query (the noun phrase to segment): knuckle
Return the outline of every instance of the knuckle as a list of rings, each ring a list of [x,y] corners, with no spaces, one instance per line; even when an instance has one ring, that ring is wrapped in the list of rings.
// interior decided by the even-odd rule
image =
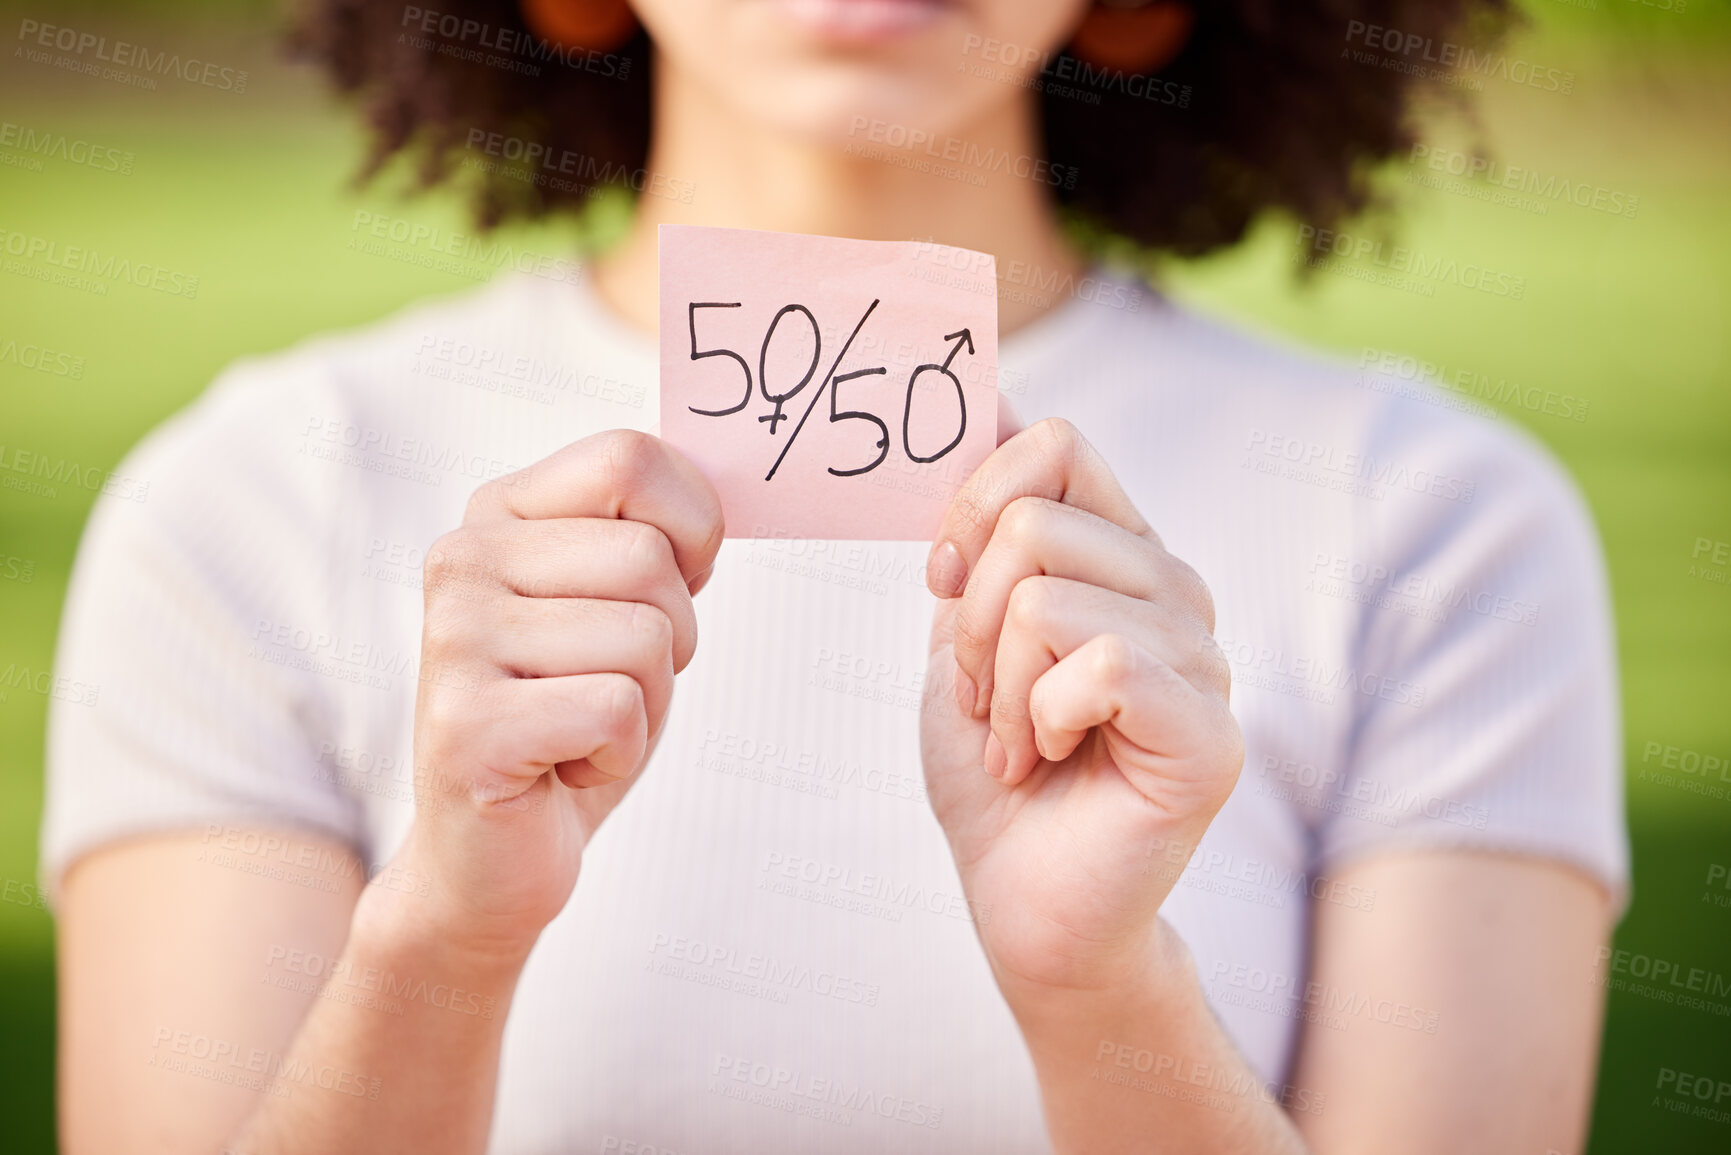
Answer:
[[[468,616],[461,605],[448,598],[429,599],[423,618],[423,664],[436,667],[462,651],[467,634]]]
[[[1229,710],[1221,709],[1217,714],[1212,736],[1216,759],[1229,788],[1237,779],[1242,770],[1246,752],[1246,744],[1241,727]]]
[[[703,496],[704,504],[704,536],[696,551],[701,558],[713,558],[719,551],[725,540],[726,534],[724,514],[719,498],[711,489],[705,487]]]
[[[610,492],[617,496],[637,489],[653,471],[658,452],[654,439],[648,434],[633,430],[617,429],[596,435],[600,462],[606,473]]]
[[[504,489],[501,483],[504,479],[499,478],[484,483],[476,488],[471,494],[465,506],[464,522],[469,522],[491,516],[506,508]]]
[[[624,675],[615,675],[606,679],[604,687],[599,691],[597,706],[601,721],[610,734],[619,735],[629,732],[633,728],[637,716],[643,712],[643,698],[640,686],[634,679]]]
[[[647,603],[632,603],[631,631],[652,654],[661,655],[671,651],[674,639],[674,627],[670,618],[660,607]]]
[[[1006,612],[1006,622],[1022,630],[1037,631],[1052,618],[1057,592],[1053,582],[1038,576],[1021,579],[1012,590]]]
[[[1121,686],[1129,681],[1135,674],[1138,662],[1136,648],[1123,636],[1115,634],[1102,634],[1094,640],[1094,659],[1096,674],[1103,684],[1111,686]]]
[[[436,539],[426,554],[423,566],[423,578],[429,585],[435,580],[449,574],[469,549],[466,531],[459,529],[447,533]]]
[[[1040,439],[1046,451],[1064,461],[1075,457],[1087,443],[1075,425],[1068,420],[1060,417],[1045,418],[1032,427]]]
[[[1225,653],[1209,631],[1200,635],[1193,664],[1200,672],[1201,677],[1218,691],[1223,698],[1229,698],[1232,682],[1231,665]]]
[[[623,521],[619,523],[624,539],[624,562],[627,573],[635,581],[647,583],[663,578],[674,563],[671,545],[663,533],[654,526],[640,522]]]
[[[1215,624],[1215,606],[1211,591],[1199,572],[1187,563],[1178,560],[1180,577],[1187,598],[1197,610],[1211,633]]]
[[[473,695],[459,692],[455,686],[434,683],[426,686],[419,708],[419,721],[425,735],[417,740],[417,744],[423,747],[422,756],[435,765],[449,765],[462,761],[465,753],[474,742],[476,726]]]
[[[1011,543],[1024,544],[1036,540],[1050,521],[1052,515],[1051,502],[1041,497],[1021,496],[1010,502],[1000,515],[997,532],[1004,535]]]
[[[472,584],[486,568],[486,553],[476,535],[468,529],[460,528],[439,537],[428,551],[423,566],[423,588],[429,607],[441,595]]]

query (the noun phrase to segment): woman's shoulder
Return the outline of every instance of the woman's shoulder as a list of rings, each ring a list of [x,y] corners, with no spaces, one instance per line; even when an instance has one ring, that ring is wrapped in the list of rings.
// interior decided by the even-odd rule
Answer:
[[[1045,358],[1046,398],[1056,401],[1067,392],[1092,425],[1083,432],[1113,441],[1156,440],[1165,447],[1184,450],[1191,465],[1209,461],[1236,474],[1260,472],[1322,482],[1311,488],[1356,494],[1380,505],[1396,493],[1430,497],[1464,508],[1506,492],[1577,507],[1580,502],[1566,471],[1543,443],[1489,402],[1493,400],[1575,421],[1585,416],[1584,403],[1562,390],[1533,390],[1478,374],[1455,373],[1419,358],[1368,346],[1345,352],[1318,350],[1281,335],[1222,318],[1121,279],[1116,290],[1099,294],[1099,301],[1140,301],[1140,308],[1095,308],[1077,331],[1067,372],[1063,358]]]
[[[324,494],[321,505],[360,492],[387,490],[411,495],[467,493],[486,480],[525,466],[591,426],[640,424],[654,404],[637,349],[595,323],[574,285],[518,273],[457,294],[417,302],[374,322],[349,330],[316,335],[278,352],[242,358],[228,366],[192,404],[163,423],[140,443],[123,468],[150,479],[163,498],[222,479],[223,485],[242,491],[269,490],[279,507],[284,496]]]

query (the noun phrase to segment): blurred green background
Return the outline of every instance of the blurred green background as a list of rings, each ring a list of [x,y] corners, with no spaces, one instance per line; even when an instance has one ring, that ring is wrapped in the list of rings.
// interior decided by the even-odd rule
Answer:
[[[1292,226],[1270,223],[1250,244],[1224,257],[1165,270],[1175,294],[1240,322],[1357,358],[1366,347],[1414,354],[1453,371],[1587,399],[1585,421],[1503,406],[1565,460],[1592,503],[1609,554],[1621,649],[1636,899],[1616,934],[1618,948],[1731,976],[1731,781],[1713,798],[1657,776],[1641,760],[1649,742],[1731,759],[1731,584],[1710,553],[1731,540],[1731,9],[1727,0],[1529,0],[1527,24],[1507,46],[1512,56],[1575,73],[1570,95],[1488,80],[1471,116],[1445,106],[1425,111],[1422,139],[1639,199],[1633,218],[1552,201],[1543,213],[1486,199],[1483,182],[1434,189],[1410,179],[1431,171],[1397,160],[1380,177],[1389,205],[1356,230],[1383,229],[1406,245],[1524,276],[1525,298],[1517,302],[1443,284],[1430,297],[1366,283],[1337,269],[1294,283]],[[145,431],[193,397],[234,357],[277,349],[313,331],[368,322],[419,296],[465,288],[484,274],[432,270],[347,249],[357,209],[462,229],[461,214],[447,197],[399,201],[400,179],[353,188],[360,133],[310,73],[282,61],[275,6],[259,0],[118,0],[83,8],[0,4],[0,26],[14,42],[22,19],[37,19],[194,53],[250,73],[245,93],[170,82],[145,92],[0,53],[0,120],[132,154],[124,172],[30,156],[0,141],[0,229],[111,251],[200,278],[194,301],[121,283],[100,296],[0,268],[0,446],[109,469]],[[47,697],[31,683],[50,668],[66,578],[94,493],[64,484],[53,497],[0,488],[0,1098],[0,1146],[15,1153],[53,1150],[53,925],[34,892]],[[1731,1152],[1731,1124],[1690,1116],[1655,1086],[1662,1067],[1731,1081],[1731,1017],[1613,991],[1594,1117],[1592,1152]],[[26,368],[15,353],[30,344],[65,354],[76,376]],[[517,238],[545,252],[570,243],[570,226],[517,232]],[[1589,982],[1586,959],[1555,982]]]

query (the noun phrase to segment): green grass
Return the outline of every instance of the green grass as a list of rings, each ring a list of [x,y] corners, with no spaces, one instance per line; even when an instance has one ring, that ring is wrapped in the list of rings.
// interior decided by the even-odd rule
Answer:
[[[1635,220],[1567,207],[1541,217],[1403,183],[1404,165],[1387,173],[1401,243],[1525,276],[1525,299],[1515,303],[1443,285],[1428,299],[1326,274],[1302,290],[1291,279],[1292,227],[1271,224],[1239,252],[1169,273],[1177,295],[1258,328],[1354,356],[1367,344],[1589,400],[1585,422],[1514,413],[1572,469],[1598,516],[1615,588],[1624,686],[1637,892],[1617,945],[1721,973],[1731,972],[1731,911],[1701,899],[1709,864],[1731,864],[1731,804],[1634,778],[1645,741],[1731,755],[1731,588],[1688,576],[1695,539],[1731,540],[1731,171],[1731,84],[1723,56],[1663,47],[1689,17],[1651,16],[1648,56],[1617,55],[1589,33],[1593,16],[1624,22],[1631,0],[1599,0],[1601,14],[1562,9],[1563,29],[1525,51],[1579,70],[1580,90],[1569,98],[1492,85],[1477,134],[1511,162],[1641,196]],[[445,201],[395,202],[385,189],[356,195],[346,186],[358,145],[343,117],[313,101],[124,93],[14,69],[0,72],[5,118],[117,145],[136,154],[131,175],[99,173],[51,161],[40,174],[0,166],[1,227],[156,262],[201,278],[196,301],[118,285],[102,298],[0,272],[0,341],[37,342],[85,359],[82,380],[43,375],[0,361],[0,444],[96,467],[111,467],[148,428],[195,396],[233,357],[277,349],[311,332],[366,322],[422,295],[459,289],[474,279],[355,253],[346,247],[357,209],[463,228]],[[1731,1127],[1680,1117],[1652,1104],[1660,1066],[1731,1080],[1731,1021],[1618,993],[1611,997],[1593,1152],[1719,1152],[1731,1147]],[[8,1151],[51,1151],[52,925],[40,909],[0,902],[0,1113]],[[92,495],[76,491],[45,499],[0,489],[0,667],[49,668],[67,572]],[[0,703],[0,881],[33,882],[46,699],[16,687]],[[552,252],[569,233],[545,228],[513,239]],[[1472,140],[1458,120],[1442,118],[1430,139]],[[4,578],[10,556],[35,563],[29,583]],[[1699,28],[1722,29],[1724,5],[1702,5]],[[1587,965],[1555,981],[1586,982]]]

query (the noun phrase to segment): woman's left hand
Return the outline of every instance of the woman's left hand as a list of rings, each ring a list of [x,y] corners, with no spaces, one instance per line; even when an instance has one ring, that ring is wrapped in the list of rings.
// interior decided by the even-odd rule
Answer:
[[[1183,865],[1236,782],[1243,758],[1242,735],[1228,707],[1229,667],[1213,638],[1212,598],[1196,572],[1166,551],[1093,447],[1067,422],[1048,419],[1010,438],[975,472],[952,503],[931,555],[927,582],[938,596],[922,722],[922,751],[930,798],[949,839],[988,959],[1013,1010],[1024,1000],[1115,992],[1146,979],[1159,956],[1155,920]]]

